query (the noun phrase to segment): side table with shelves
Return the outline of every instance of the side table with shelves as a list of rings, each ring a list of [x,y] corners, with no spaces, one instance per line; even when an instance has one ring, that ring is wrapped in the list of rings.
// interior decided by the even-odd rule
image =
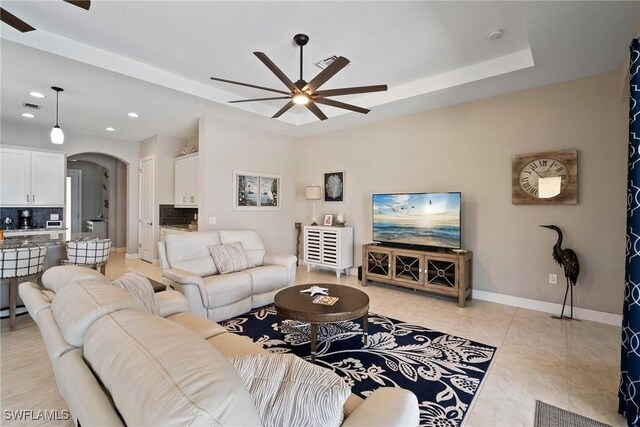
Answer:
[[[304,261],[307,266],[308,272],[314,266],[320,268],[332,269],[336,271],[336,275],[339,279],[343,270],[348,275],[348,269],[353,267],[353,227],[345,227],[312,226],[304,226]]]
[[[423,290],[456,297],[460,307],[464,307],[466,300],[471,298],[472,286],[472,252],[458,253],[447,251],[429,251],[387,247],[376,245],[363,245],[363,271],[362,282],[365,287],[369,281],[375,281],[415,289]]]

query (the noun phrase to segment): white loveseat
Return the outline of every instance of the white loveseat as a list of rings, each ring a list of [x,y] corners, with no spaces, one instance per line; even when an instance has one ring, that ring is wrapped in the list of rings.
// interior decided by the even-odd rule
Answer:
[[[39,326],[49,356],[60,393],[65,400],[75,424],[85,426],[254,426],[272,424],[258,414],[254,401],[238,373],[229,360],[242,356],[267,353],[264,349],[247,338],[228,332],[217,323],[188,312],[186,299],[177,292],[169,290],[154,294],[161,315],[152,315],[133,295],[122,289],[110,285],[105,277],[86,267],[61,266],[48,270],[43,277],[44,290],[34,283],[26,282],[20,285],[19,292],[30,314]],[[344,404],[344,426],[417,426],[419,416],[417,399],[411,392],[396,388],[381,388],[373,392],[364,400],[352,394]]]
[[[172,234],[168,235],[165,240],[158,243],[159,255],[162,267],[163,282],[183,294],[187,299],[192,312],[215,321],[222,321],[247,312],[252,309],[273,303],[275,294],[280,290],[293,284],[295,280],[296,257],[292,255],[267,253],[256,230],[217,230]],[[232,273],[220,274],[208,249],[210,245],[238,242],[242,243],[249,260],[255,267]]]

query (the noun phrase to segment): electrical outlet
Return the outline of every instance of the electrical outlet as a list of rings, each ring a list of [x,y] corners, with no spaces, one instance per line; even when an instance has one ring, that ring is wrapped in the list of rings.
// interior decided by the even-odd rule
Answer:
[[[208,221],[210,225],[215,225],[217,221],[217,218],[215,217],[209,217],[209,221]]]
[[[557,274],[549,274],[549,284],[557,284]]]

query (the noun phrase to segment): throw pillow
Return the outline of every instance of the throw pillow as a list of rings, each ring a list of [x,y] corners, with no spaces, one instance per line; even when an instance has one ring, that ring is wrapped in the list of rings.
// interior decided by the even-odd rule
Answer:
[[[123,289],[134,295],[147,309],[151,313],[158,316],[160,312],[156,302],[153,287],[145,275],[138,271],[133,269],[131,269],[119,278],[111,281],[112,285]]]
[[[251,354],[240,356],[228,357],[229,361],[236,369],[248,389],[262,422],[265,427],[288,426],[339,426],[342,422],[344,414],[344,405],[351,392],[350,388],[341,377],[332,371],[307,362],[292,354]]]
[[[220,274],[224,274],[243,270],[254,266],[249,260],[241,242],[238,241],[224,244],[212,245],[207,247]]]

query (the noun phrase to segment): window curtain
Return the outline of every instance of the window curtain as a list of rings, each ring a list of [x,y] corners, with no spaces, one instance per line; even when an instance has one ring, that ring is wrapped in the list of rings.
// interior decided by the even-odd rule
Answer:
[[[630,82],[629,145],[627,191],[627,227],[625,277],[625,291],[623,309],[620,388],[618,393],[619,399],[619,413],[625,416],[629,426],[640,426],[640,150],[640,39],[634,39],[630,47]]]

